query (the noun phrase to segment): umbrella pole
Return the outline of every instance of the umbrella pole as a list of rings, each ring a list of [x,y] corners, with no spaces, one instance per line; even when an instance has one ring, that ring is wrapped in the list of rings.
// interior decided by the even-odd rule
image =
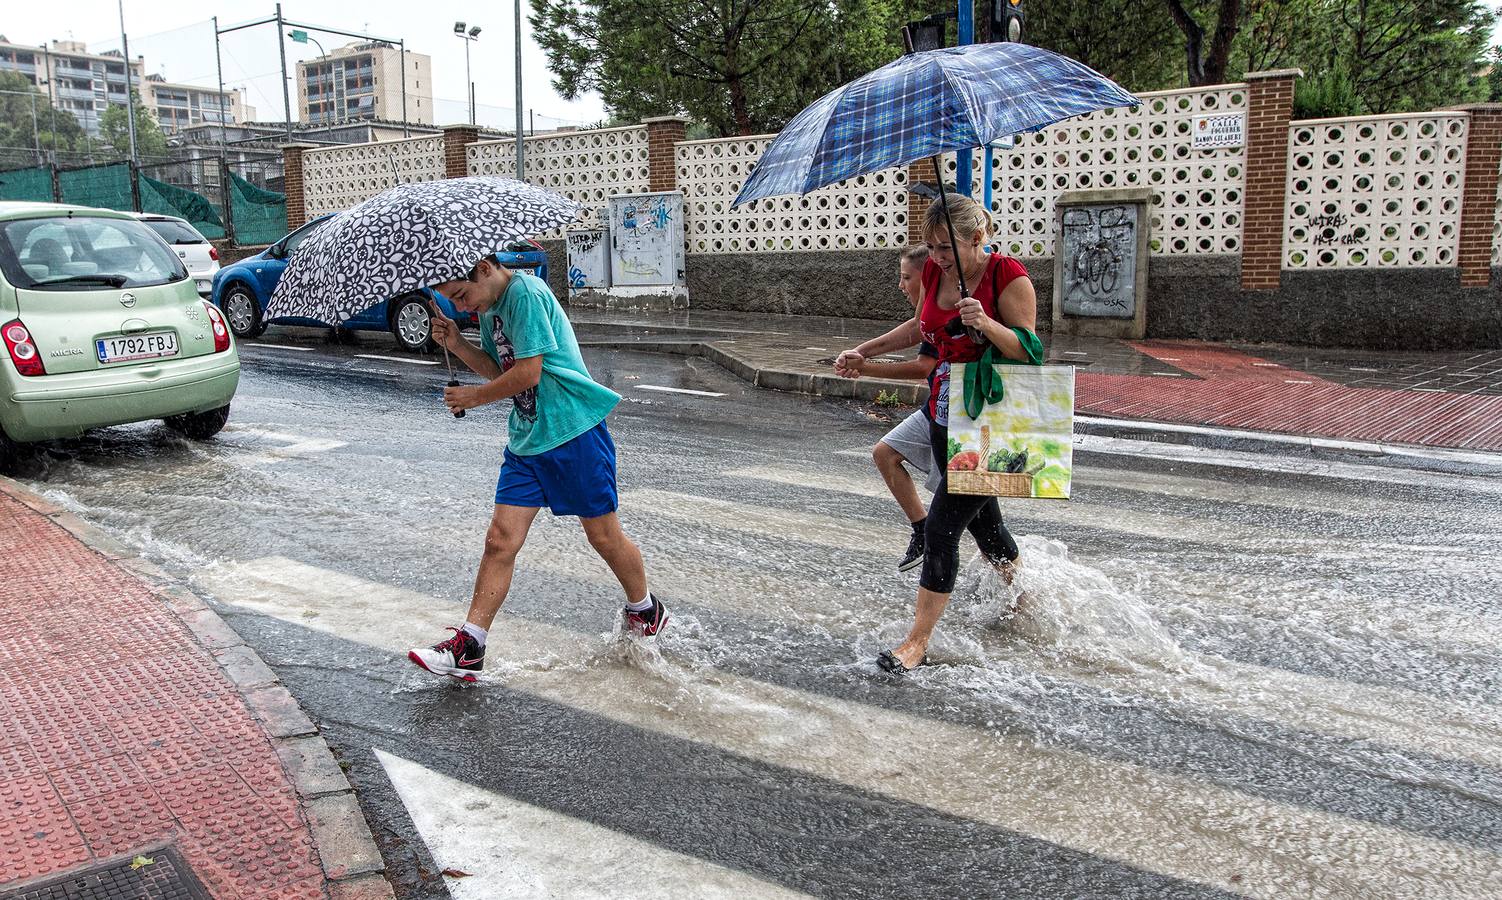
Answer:
[[[449,351],[446,343],[441,345],[444,353],[445,362],[449,377],[446,387],[459,387],[460,383],[455,376]],[[465,411],[461,410],[453,414],[455,418],[461,418],[465,417]],[[430,302],[433,302],[430,296]]]
[[[958,240],[947,202],[947,192],[943,183],[941,166],[941,154],[931,158],[936,178],[940,200],[940,204],[944,214],[955,262],[955,269],[962,299],[970,296],[958,252]],[[976,344],[986,344],[986,338],[978,329],[966,327],[967,333]]]

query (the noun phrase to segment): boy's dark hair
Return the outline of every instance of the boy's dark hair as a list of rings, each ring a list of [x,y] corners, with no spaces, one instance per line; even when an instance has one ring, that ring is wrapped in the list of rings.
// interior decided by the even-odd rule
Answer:
[[[490,254],[482,257],[474,264],[465,276],[465,280],[470,281],[474,281],[476,277],[479,262],[486,261],[490,262],[494,266],[500,266],[499,256],[495,254]]]

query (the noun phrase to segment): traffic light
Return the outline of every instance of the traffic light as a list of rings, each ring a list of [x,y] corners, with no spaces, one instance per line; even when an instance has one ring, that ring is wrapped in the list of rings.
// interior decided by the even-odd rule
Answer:
[[[987,33],[987,42],[1021,42],[1025,17],[1021,0],[989,0],[989,11]]]
[[[912,44],[911,51],[921,51],[938,49],[946,46],[946,19],[955,18],[954,14],[939,13],[918,21],[908,23],[906,27]]]

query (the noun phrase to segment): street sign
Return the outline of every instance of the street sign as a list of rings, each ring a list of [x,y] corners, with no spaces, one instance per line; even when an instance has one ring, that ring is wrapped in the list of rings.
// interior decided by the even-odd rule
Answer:
[[[289,37],[295,42],[302,43],[308,43],[309,39],[308,32],[304,30],[293,30],[289,33]]]
[[[1246,119],[1244,112],[1203,116],[1195,119],[1192,130],[1192,149],[1209,149],[1244,146]]]

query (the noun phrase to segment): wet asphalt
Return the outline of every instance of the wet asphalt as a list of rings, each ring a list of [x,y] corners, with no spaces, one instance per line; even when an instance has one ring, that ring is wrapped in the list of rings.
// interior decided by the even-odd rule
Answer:
[[[675,620],[656,647],[640,647],[616,633],[620,594],[573,521],[539,517],[491,642],[487,679],[468,688],[415,671],[400,649],[462,623],[505,440],[505,405],[452,420],[441,406],[442,355],[413,359],[379,338],[338,346],[279,329],[241,347],[245,373],[226,432],[197,445],[152,424],[110,429],[41,449],[21,465],[21,480],[119,536],[208,596],[294,693],[345,764],[401,898],[486,895],[439,875],[461,834],[482,843],[497,809],[581,828],[582,838],[557,837],[565,865],[505,846],[469,852],[508,854],[541,895],[699,895],[700,866],[818,897],[1287,895],[1404,888],[1439,896],[1485,895],[1492,884],[1474,875],[1502,853],[1502,630],[1498,479],[1488,469],[1391,467],[1335,454],[1316,459],[1207,450],[1183,459],[1149,442],[1084,442],[1076,450],[1076,494],[1070,503],[1008,502],[1004,512],[1023,544],[1034,609],[1011,616],[1003,589],[972,564],[940,629],[932,665],[901,681],[878,673],[870,660],[903,636],[917,579],[893,570],[908,533],[865,453],[902,411],[758,390],[699,358],[586,350],[592,372],[626,399],[609,420],[620,454],[621,514]],[[431,806],[445,801],[394,781],[377,750],[497,797],[466,811],[474,831],[434,830]],[[657,875],[618,891],[582,888],[564,868],[590,865],[599,842],[628,834]],[[1225,856],[1196,859],[1198,840]]]

